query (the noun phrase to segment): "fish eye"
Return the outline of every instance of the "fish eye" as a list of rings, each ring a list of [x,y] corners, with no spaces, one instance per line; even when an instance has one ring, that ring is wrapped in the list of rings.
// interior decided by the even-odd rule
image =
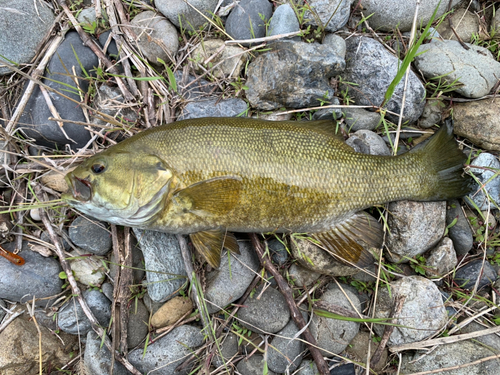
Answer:
[[[105,171],[106,167],[104,164],[100,163],[96,163],[91,166],[92,173],[99,174]]]

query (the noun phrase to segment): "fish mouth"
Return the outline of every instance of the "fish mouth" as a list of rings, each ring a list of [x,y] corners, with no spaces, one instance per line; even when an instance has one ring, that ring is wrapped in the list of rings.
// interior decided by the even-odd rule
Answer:
[[[64,193],[62,198],[70,202],[72,201],[81,202],[79,203],[87,202],[91,199],[92,195],[92,185],[87,179],[83,179],[72,175],[70,176],[66,176],[66,180],[70,189],[65,193]]]

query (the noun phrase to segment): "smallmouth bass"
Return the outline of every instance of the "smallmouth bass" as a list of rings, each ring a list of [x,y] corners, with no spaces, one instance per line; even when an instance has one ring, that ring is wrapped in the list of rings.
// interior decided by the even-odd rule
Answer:
[[[373,261],[366,248],[381,246],[382,231],[377,221],[362,210],[371,206],[404,199],[423,201],[452,199],[463,196],[470,191],[470,180],[463,177],[463,167],[466,157],[458,148],[450,125],[443,126],[426,145],[398,156],[376,156],[357,153],[334,133],[333,121],[294,122],[290,121],[269,121],[247,118],[201,118],[175,122],[144,131],[89,158],[65,177],[70,189],[62,198],[83,213],[111,223],[177,234],[189,234],[194,245],[212,266],[218,267],[222,248],[237,252],[238,246],[232,232],[285,232],[308,233],[328,251],[346,262],[364,266]]]

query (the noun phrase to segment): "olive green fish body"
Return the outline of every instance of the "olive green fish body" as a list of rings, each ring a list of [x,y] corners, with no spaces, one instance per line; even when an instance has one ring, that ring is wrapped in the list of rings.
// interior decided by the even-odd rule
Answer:
[[[176,122],[145,131],[89,159],[68,176],[68,182],[73,188],[68,201],[82,211],[111,222],[167,232],[186,234],[214,230],[234,232],[299,232],[304,233],[325,232],[346,221],[357,212],[371,206],[401,199],[424,200],[444,199],[463,195],[469,188],[460,175],[464,157],[454,144],[442,146],[443,141],[450,144],[451,130],[443,131],[442,139],[433,138],[425,148],[395,157],[365,155],[357,153],[332,132],[331,124],[323,121],[310,123],[276,122],[239,118],[204,118]],[[436,160],[436,153],[452,153],[449,161]],[[86,199],[78,199],[78,194],[83,194]]]

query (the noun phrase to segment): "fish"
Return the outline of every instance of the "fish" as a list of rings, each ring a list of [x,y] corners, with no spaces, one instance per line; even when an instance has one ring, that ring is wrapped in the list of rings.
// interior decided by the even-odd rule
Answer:
[[[463,197],[471,190],[471,181],[464,173],[465,155],[458,147],[450,124],[443,125],[424,146],[419,145],[409,152],[396,156],[379,156],[356,153],[336,131],[336,123],[329,120],[303,122],[287,121],[267,121],[253,118],[229,117],[187,119],[145,130],[88,158],[64,177],[70,189],[61,198],[80,212],[109,223],[174,234],[188,235],[193,245],[213,267],[218,267],[223,248],[239,253],[234,232],[279,233],[305,233],[325,250],[346,263],[362,267],[373,264],[373,256],[368,249],[380,247],[382,242],[382,228],[378,221],[364,210],[372,206],[400,200],[432,201]]]

